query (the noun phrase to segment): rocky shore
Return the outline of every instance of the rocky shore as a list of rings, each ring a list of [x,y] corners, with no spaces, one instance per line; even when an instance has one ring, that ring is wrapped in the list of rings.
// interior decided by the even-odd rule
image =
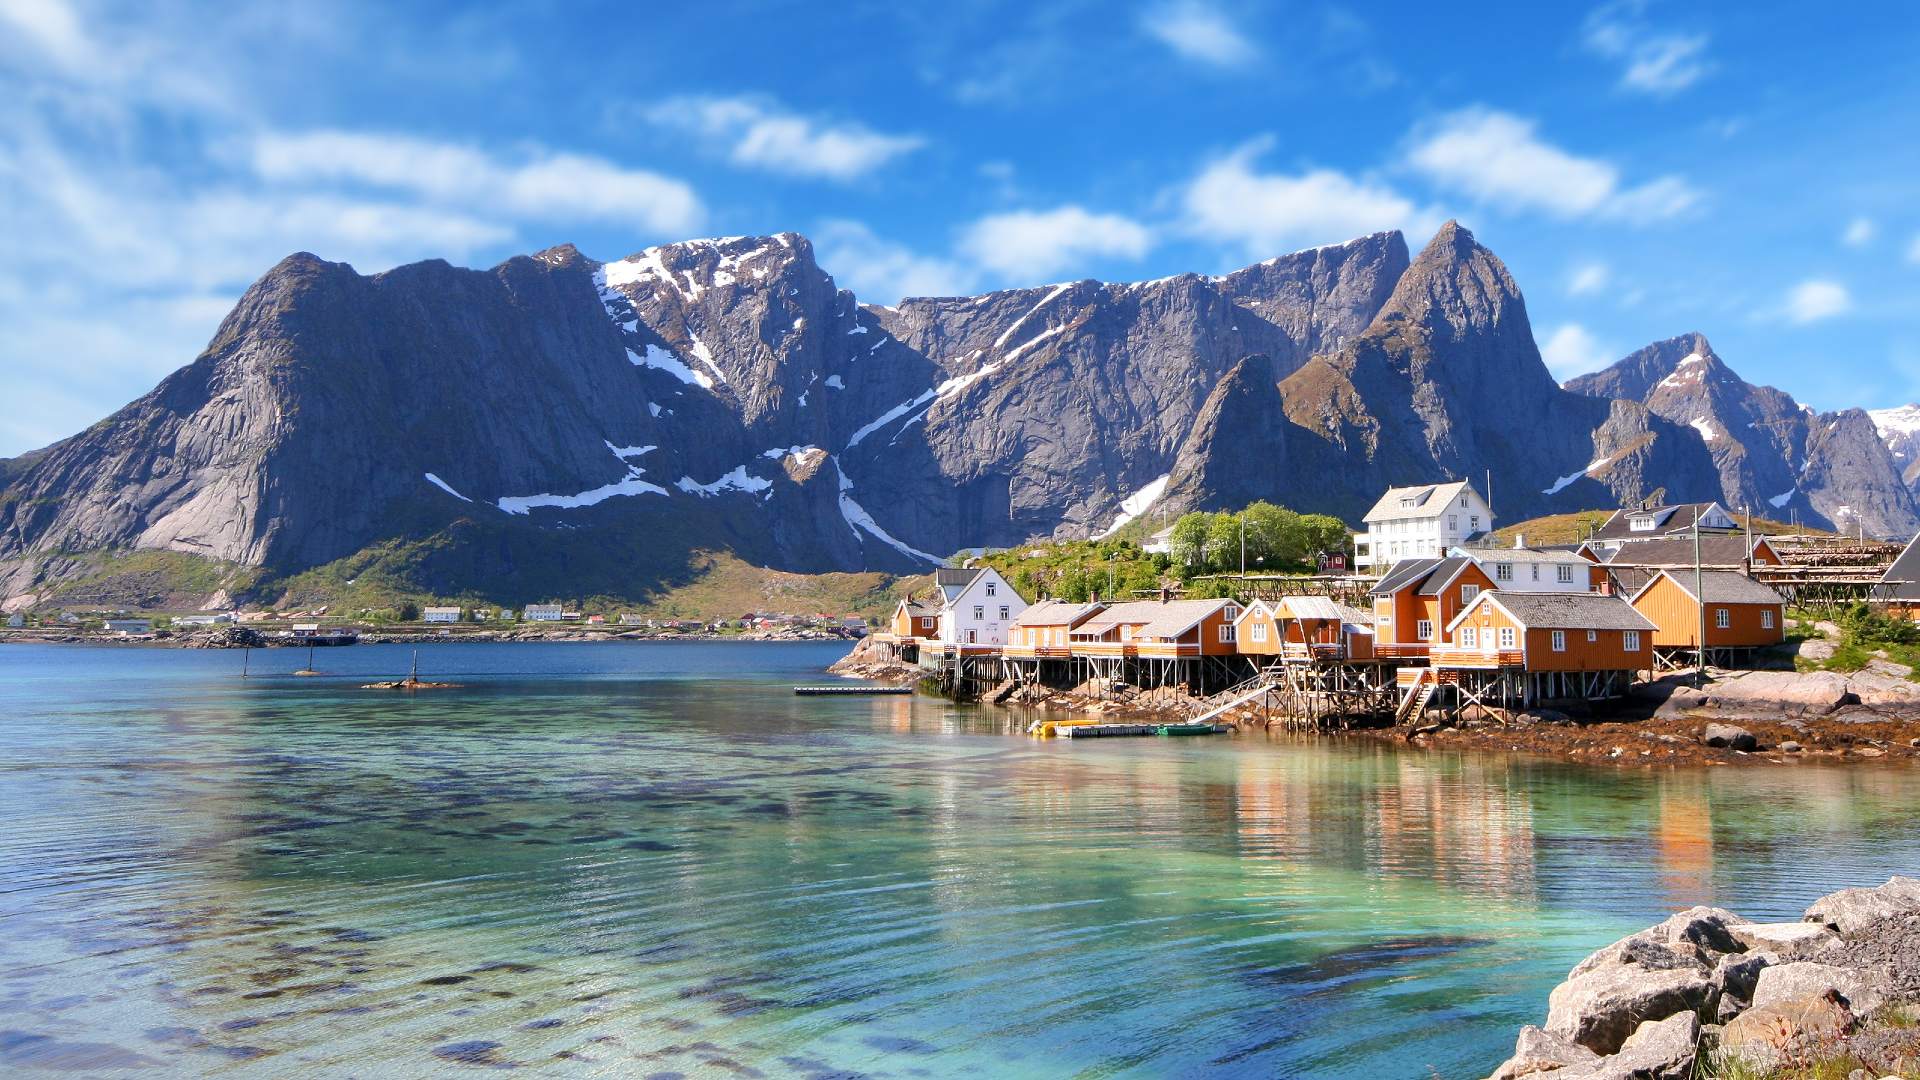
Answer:
[[[1544,1077],[1553,1080],[1666,1080],[1830,1077],[1841,1080],[1920,1076],[1920,879],[1895,877],[1877,888],[1848,888],[1816,900],[1799,922],[1755,923],[1725,909],[1696,906],[1597,951],[1573,967],[1549,998],[1545,1024],[1521,1029],[1513,1056],[1493,1071],[1488,1080]]]
[[[550,629],[534,626],[503,630],[362,630],[359,644],[478,644],[551,641],[578,642],[689,641],[709,642],[732,641],[770,642],[850,640],[849,633],[813,628],[789,628],[721,634],[676,632],[610,627],[602,629],[567,627]],[[245,626],[128,636],[97,633],[36,630],[0,631],[0,644],[84,644],[182,648],[304,647],[303,643]]]

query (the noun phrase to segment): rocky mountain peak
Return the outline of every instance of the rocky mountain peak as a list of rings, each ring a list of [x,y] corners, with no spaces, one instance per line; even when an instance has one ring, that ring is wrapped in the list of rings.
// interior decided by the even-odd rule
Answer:
[[[1459,338],[1483,331],[1503,328],[1531,335],[1520,290],[1501,260],[1475,240],[1471,231],[1449,220],[1417,255],[1400,278],[1379,318],[1384,319],[1403,318],[1419,323],[1438,334]]]

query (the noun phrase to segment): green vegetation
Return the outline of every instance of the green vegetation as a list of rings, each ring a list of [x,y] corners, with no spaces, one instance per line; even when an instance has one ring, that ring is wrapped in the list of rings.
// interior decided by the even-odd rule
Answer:
[[[1496,545],[1511,546],[1518,536],[1524,536],[1528,544],[1533,546],[1577,544],[1589,538],[1612,514],[1613,510],[1587,510],[1570,513],[1543,516],[1507,525],[1494,531],[1493,538]],[[1755,516],[1750,523],[1755,534],[1776,535],[1792,534],[1831,535],[1829,531]],[[1735,519],[1744,523],[1745,518],[1736,510]]]
[[[1248,573],[1302,573],[1314,570],[1316,556],[1323,551],[1346,552],[1350,537],[1343,522],[1325,515],[1301,515],[1272,503],[1256,502],[1238,512],[1184,514],[1172,527],[1172,554],[1146,553],[1134,540],[1118,535],[1100,540],[1033,544],[982,555],[977,563],[998,569],[1022,594],[1030,598],[1052,597],[1081,603],[1092,598],[1121,599],[1175,587],[1189,597],[1228,596],[1231,583],[1203,577],[1215,573],[1236,573],[1240,570],[1243,535]]]

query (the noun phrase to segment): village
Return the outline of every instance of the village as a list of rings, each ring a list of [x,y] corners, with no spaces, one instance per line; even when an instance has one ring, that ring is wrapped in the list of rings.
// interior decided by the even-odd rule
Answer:
[[[1049,733],[1085,737],[1114,726],[1100,714],[1161,711],[1184,730],[1238,723],[1313,729],[1392,726],[1421,731],[1569,716],[1603,717],[1657,691],[1662,701],[1677,688],[1721,684],[1723,696],[1740,684],[1756,709],[1768,674],[1818,666],[1842,646],[1821,634],[1830,617],[1868,605],[1882,622],[1906,625],[1920,603],[1920,555],[1892,544],[1834,535],[1768,535],[1715,502],[1635,507],[1614,512],[1577,543],[1529,544],[1523,534],[1496,542],[1492,509],[1471,482],[1457,481],[1390,489],[1375,503],[1353,543],[1352,572],[1324,556],[1322,573],[1214,575],[1226,595],[1197,598],[1163,587],[1149,595],[1030,600],[990,565],[939,569],[930,594],[900,600],[889,622],[840,667],[843,673],[926,678],[945,692],[997,702],[1069,701],[1095,716],[1035,724]],[[1920,703],[1910,666],[1873,655],[1853,677],[1827,674],[1835,708],[1869,698],[1882,708]],[[1150,550],[1171,540],[1168,528],[1143,545]]]

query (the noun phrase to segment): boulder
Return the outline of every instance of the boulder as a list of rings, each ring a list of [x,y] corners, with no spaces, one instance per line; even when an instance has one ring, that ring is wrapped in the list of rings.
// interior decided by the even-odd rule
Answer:
[[[1713,686],[1713,697],[1721,704],[1757,709],[1824,715],[1844,705],[1859,703],[1847,677],[1830,672],[1753,671],[1722,680]]]
[[[1772,953],[1756,951],[1722,956],[1711,977],[1711,981],[1720,989],[1723,999],[1734,999],[1743,1006],[1752,1000],[1759,975],[1765,968],[1781,962],[1780,958]]]
[[[1920,700],[1920,685],[1909,681],[1905,673],[1897,674],[1889,670],[1876,669],[1875,664],[1885,667],[1901,667],[1877,660],[1871,662],[1867,668],[1850,676],[1850,684],[1862,705],[1871,707],[1908,706]]]
[[[1718,1034],[1718,1046],[1722,1060],[1736,1059],[1757,1071],[1775,1068],[1785,1059],[1816,1045],[1828,1045],[1853,1029],[1855,1018],[1853,1012],[1830,991],[1782,999],[1755,1006],[1729,1021]]]
[[[1885,1003],[1892,990],[1891,982],[1883,971],[1839,967],[1810,961],[1797,961],[1764,968],[1756,981],[1752,1000],[1754,1009],[1827,994],[1835,995],[1857,1017],[1871,1013]]]
[[[1497,1067],[1487,1080],[1514,1080],[1539,1074],[1558,1071],[1571,1066],[1589,1065],[1602,1060],[1598,1054],[1570,1041],[1548,1033],[1537,1027],[1529,1025],[1521,1029],[1514,1055]]]
[[[1831,659],[1837,650],[1837,643],[1825,638],[1809,638],[1798,643],[1797,647],[1791,645],[1785,646],[1786,651],[1799,658],[1818,663]]]
[[[1642,1022],[1624,1042],[1616,1055],[1585,1065],[1574,1066],[1549,1074],[1552,1080],[1690,1080],[1694,1073],[1698,1051],[1700,1028],[1698,1017],[1689,1012],[1662,1019]]]
[[[1788,740],[1779,744],[1778,749],[1783,752],[1791,754],[1801,752],[1803,749],[1802,745],[1796,741]]]
[[[1883,885],[1873,888],[1848,888],[1822,897],[1807,909],[1804,917],[1806,921],[1824,925],[1845,936],[1883,918],[1920,911],[1920,879],[1895,875]]]
[[[1607,963],[1563,982],[1551,992],[1546,1032],[1604,1054],[1614,1054],[1644,1021],[1665,1019],[1683,1012],[1691,1017],[1712,1003],[1716,991],[1702,965],[1687,962],[1673,968],[1657,969],[1626,963]]]
[[[1744,752],[1750,752],[1758,748],[1758,742],[1754,735],[1746,729],[1734,725],[1721,723],[1709,723],[1702,732],[1701,741],[1709,747],[1726,748]]]
[[[1783,923],[1745,923],[1731,928],[1731,934],[1750,950],[1763,950],[1774,955],[1779,962],[1812,958],[1824,951],[1838,947],[1842,943],[1838,935],[1820,923],[1802,921]],[[1750,997],[1752,993],[1746,992],[1739,996]]]

